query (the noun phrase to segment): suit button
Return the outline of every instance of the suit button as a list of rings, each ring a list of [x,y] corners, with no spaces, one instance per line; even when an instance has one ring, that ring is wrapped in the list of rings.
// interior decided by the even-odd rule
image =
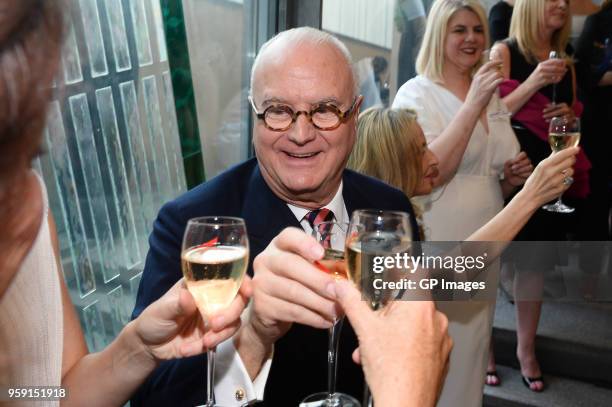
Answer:
[[[245,392],[242,388],[238,388],[235,392],[235,399],[238,401],[242,401],[245,397]]]

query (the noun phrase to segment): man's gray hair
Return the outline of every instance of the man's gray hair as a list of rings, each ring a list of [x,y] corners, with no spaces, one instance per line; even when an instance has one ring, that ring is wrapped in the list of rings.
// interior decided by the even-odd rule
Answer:
[[[348,67],[352,77],[354,97],[359,94],[359,85],[357,81],[357,76],[352,61],[352,57],[349,50],[343,42],[333,35],[323,31],[310,27],[299,27],[280,32],[262,45],[253,63],[251,71],[249,94],[252,98],[252,94],[255,72],[264,57],[267,49],[273,44],[281,40],[289,43],[296,48],[304,43],[308,43],[316,45],[328,45],[333,47],[338,50],[343,57]]]

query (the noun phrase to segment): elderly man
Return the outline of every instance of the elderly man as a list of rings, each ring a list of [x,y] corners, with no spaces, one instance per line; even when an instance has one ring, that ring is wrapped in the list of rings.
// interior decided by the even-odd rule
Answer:
[[[322,249],[312,240],[312,245],[292,243],[305,237],[304,232],[294,229],[282,230],[292,226],[310,233],[314,224],[324,218],[348,223],[350,213],[357,208],[373,208],[412,211],[410,203],[403,193],[373,179],[344,169],[355,139],[356,124],[361,98],[357,94],[349,53],[345,46],[333,36],[311,28],[298,28],[281,33],[263,46],[255,61],[252,72],[251,103],[256,117],[253,140],[257,158],[246,161],[167,204],[160,211],[150,238],[150,248],[138,293],[134,316],[159,297],[181,277],[180,258],[182,236],[188,219],[196,216],[215,215],[239,216],[245,219],[251,244],[249,273],[252,274],[252,260],[269,245],[268,255],[255,261],[254,305],[235,338],[220,345],[217,351],[216,397],[219,405],[230,406],[263,399],[266,406],[295,406],[306,395],[326,389],[327,331],[336,313],[333,293],[328,292],[331,277],[316,270],[308,260],[320,259]],[[205,360],[201,356],[167,363],[159,368],[133,400],[133,405],[195,405],[205,402]],[[338,389],[360,399],[363,389],[363,372],[350,360],[357,343],[352,328],[348,324],[343,331],[339,360]],[[417,227],[411,215],[415,240]]]

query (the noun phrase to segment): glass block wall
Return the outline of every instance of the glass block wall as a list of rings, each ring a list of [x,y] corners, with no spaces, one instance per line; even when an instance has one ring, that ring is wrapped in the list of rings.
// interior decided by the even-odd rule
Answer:
[[[147,239],[157,212],[162,204],[186,190],[185,178],[159,0],[70,0],[70,9],[66,11],[68,27],[60,74],[56,81],[56,96],[50,107],[44,142],[46,153],[34,163],[47,185],[51,209],[57,223],[64,275],[84,330],[90,351],[99,350],[107,345],[128,321],[134,302],[148,246]]]

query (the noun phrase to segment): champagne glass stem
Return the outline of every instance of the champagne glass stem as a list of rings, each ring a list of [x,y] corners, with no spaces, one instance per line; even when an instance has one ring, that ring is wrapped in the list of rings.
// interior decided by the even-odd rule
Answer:
[[[556,84],[553,84],[552,87],[552,104],[555,105],[556,103]]]
[[[214,382],[215,354],[216,348],[212,348],[207,351],[207,398],[206,407],[215,407],[214,386]]]
[[[334,323],[332,327],[329,330],[328,353],[328,392],[327,407],[333,407],[338,405],[338,401],[334,397],[336,390],[337,357],[337,353],[339,344],[340,334],[343,325],[344,317],[339,317]]]

